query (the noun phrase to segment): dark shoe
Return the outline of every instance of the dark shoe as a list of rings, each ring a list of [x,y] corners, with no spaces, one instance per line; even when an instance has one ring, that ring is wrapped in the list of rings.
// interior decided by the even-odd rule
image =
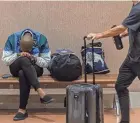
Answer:
[[[18,112],[13,119],[15,121],[23,120],[28,117],[28,113],[27,112],[24,114],[20,112]]]
[[[47,104],[53,102],[55,100],[53,98],[47,95],[46,95],[42,98],[40,98],[40,102],[44,104]]]

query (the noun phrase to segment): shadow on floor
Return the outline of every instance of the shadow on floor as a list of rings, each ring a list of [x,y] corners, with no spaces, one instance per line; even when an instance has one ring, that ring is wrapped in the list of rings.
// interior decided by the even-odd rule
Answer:
[[[40,115],[46,114],[49,115],[55,114],[58,115],[56,114],[60,115],[64,115],[66,113],[65,108],[63,109],[28,109],[29,116],[31,114],[37,115],[35,114]],[[12,109],[9,110],[5,109],[7,110],[1,109],[0,111],[0,115],[5,115],[8,114],[6,115],[12,114],[14,114],[18,111],[16,110],[10,110]]]
[[[41,116],[32,115],[28,117],[31,118],[32,118],[40,120],[47,122],[55,122],[55,121],[47,118],[39,117]]]

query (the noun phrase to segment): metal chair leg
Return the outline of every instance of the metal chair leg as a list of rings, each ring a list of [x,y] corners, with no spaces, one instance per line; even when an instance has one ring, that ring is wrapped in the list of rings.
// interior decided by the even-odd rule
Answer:
[[[118,98],[117,94],[114,94],[113,109],[115,109],[117,117],[118,116],[120,116],[120,107]]]
[[[114,94],[113,107],[114,110],[115,108],[116,114],[115,112],[116,118],[116,123],[120,123],[120,107],[118,98],[117,94]]]
[[[120,109],[119,100],[117,94],[115,94],[115,99],[116,111],[116,115],[119,116],[120,116]]]

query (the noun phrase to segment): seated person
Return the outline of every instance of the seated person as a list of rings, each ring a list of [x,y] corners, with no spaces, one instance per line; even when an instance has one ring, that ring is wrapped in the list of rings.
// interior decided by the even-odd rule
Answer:
[[[36,32],[30,29],[25,29],[25,30],[18,32],[15,33],[9,36],[4,48],[2,57],[2,61],[4,61],[9,68],[11,73],[14,77],[19,77],[20,93],[20,102],[19,109],[13,120],[23,120],[28,117],[28,114],[26,110],[26,106],[28,102],[29,95],[31,86],[35,89],[40,97],[40,102],[46,104],[47,104],[53,101],[53,98],[45,94],[42,88],[40,88],[40,84],[38,80],[38,77],[42,76],[43,72],[43,68],[47,68],[51,57],[51,53],[49,47],[46,37],[38,32]]]

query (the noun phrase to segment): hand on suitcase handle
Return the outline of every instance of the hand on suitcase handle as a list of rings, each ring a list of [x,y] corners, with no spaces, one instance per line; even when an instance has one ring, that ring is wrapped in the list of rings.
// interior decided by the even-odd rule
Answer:
[[[86,36],[88,40],[92,40],[99,39],[98,34],[94,33],[90,33]]]
[[[87,38],[88,39],[87,35],[86,37],[85,35],[83,39],[84,39],[85,42]],[[94,41],[94,39],[91,40]]]

